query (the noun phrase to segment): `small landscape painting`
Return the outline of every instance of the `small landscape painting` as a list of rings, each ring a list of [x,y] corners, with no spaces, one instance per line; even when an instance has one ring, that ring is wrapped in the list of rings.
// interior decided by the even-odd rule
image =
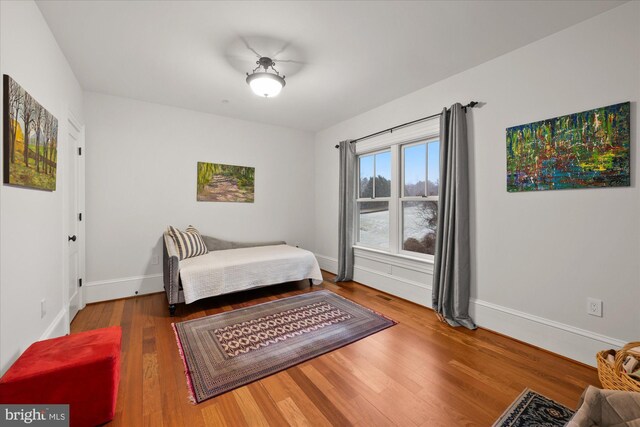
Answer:
[[[210,163],[198,162],[197,169],[197,201],[226,202],[241,202],[254,203],[254,186],[255,168],[249,167]]]
[[[514,192],[603,187],[619,187],[630,186],[630,103],[626,102],[537,122],[511,127],[506,130],[507,158],[507,191]]]
[[[3,182],[6,184],[49,191],[56,190],[58,120],[40,104],[24,89],[9,76],[4,74],[4,86],[3,101],[4,105],[3,144],[4,165]]]

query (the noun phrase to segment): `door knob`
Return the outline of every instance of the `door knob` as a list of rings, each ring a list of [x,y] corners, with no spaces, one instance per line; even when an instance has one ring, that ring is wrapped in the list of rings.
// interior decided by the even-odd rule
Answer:
[[[72,235],[74,236],[68,236],[68,241],[73,241],[74,243],[77,239],[76,235]]]

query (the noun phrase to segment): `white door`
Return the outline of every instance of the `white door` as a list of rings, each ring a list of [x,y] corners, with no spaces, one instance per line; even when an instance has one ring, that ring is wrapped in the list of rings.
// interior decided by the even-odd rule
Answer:
[[[67,279],[69,324],[83,306],[82,289],[82,273],[84,265],[83,259],[84,249],[84,227],[81,226],[84,219],[82,216],[81,207],[83,200],[84,178],[81,148],[82,150],[83,128],[70,117],[69,122],[69,132],[66,168],[67,168],[65,188],[67,196],[67,230],[68,258]]]

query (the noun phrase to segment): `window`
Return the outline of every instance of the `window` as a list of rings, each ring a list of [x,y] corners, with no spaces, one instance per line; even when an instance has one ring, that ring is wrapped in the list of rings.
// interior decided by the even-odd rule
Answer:
[[[403,173],[401,203],[402,221],[402,250],[431,255],[435,254],[435,235],[437,226],[439,170],[439,141],[414,143],[402,146],[402,167]]]
[[[435,252],[435,236],[438,217],[439,155],[439,141],[433,137],[413,142],[400,141],[379,151],[360,154],[358,158],[358,187],[356,220],[357,224],[356,245],[367,247],[395,254],[401,254],[417,257],[431,258]]]
[[[364,245],[382,249],[389,249],[389,205],[391,194],[391,152],[387,150],[382,152],[360,156],[358,164],[358,197],[357,201],[358,221],[358,234],[357,241]]]

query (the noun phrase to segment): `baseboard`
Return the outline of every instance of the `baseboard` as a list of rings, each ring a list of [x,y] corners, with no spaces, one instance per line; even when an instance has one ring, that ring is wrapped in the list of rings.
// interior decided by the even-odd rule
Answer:
[[[338,264],[337,259],[322,255],[318,254],[314,254],[316,258],[321,269],[336,274],[337,272]]]
[[[470,313],[478,325],[486,329],[492,330],[589,365],[596,366],[596,353],[606,348],[619,348],[624,345],[625,341],[552,320],[477,299],[472,299],[470,303]]]
[[[54,318],[50,324],[40,337],[39,341],[47,339],[53,338],[65,335],[69,333],[69,327],[65,324],[66,314],[66,309],[62,309]]]
[[[128,277],[108,280],[88,282],[85,286],[84,293],[85,303],[91,303],[116,299],[145,294],[160,292],[164,290],[162,274],[149,275]]]
[[[470,313],[479,326],[491,330],[592,366],[596,366],[595,356],[598,351],[608,348],[618,348],[624,345],[625,341],[538,316],[489,302],[477,299],[470,299]],[[431,286],[396,277],[384,272],[356,265],[354,269],[354,280],[368,286],[400,297],[431,309]],[[322,269],[333,273],[337,272],[337,259],[323,255],[315,254]]]

